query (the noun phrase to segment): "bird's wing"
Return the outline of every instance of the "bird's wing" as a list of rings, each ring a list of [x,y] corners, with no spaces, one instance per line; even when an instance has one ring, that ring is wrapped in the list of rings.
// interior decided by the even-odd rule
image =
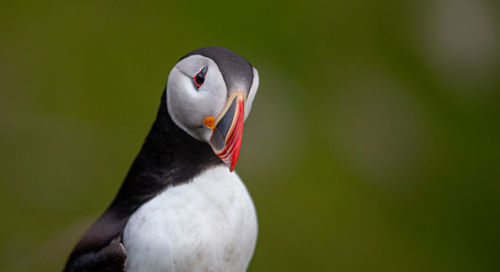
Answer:
[[[120,241],[119,237],[115,238],[107,246],[96,252],[91,252],[80,256],[70,261],[65,268],[64,272],[82,272],[86,271],[101,272],[123,272],[125,268],[126,253],[125,248]]]
[[[126,258],[126,251],[124,246],[121,241],[123,229],[129,217],[121,217],[116,214],[112,210],[108,210],[89,228],[71,254],[65,267],[64,272],[82,272],[86,271],[101,272],[123,272]]]

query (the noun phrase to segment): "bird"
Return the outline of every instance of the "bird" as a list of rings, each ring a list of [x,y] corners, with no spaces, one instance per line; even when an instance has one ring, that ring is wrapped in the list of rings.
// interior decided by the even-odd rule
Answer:
[[[256,68],[245,59],[229,49],[215,46],[210,46],[194,50],[183,56],[170,71],[155,120],[138,154],[132,164],[117,194],[103,214],[88,228],[70,254],[63,271],[68,272],[91,271],[157,272],[200,271],[246,271],[252,258],[256,245],[258,226],[255,205],[246,187],[234,170],[239,156],[244,123],[250,112],[259,84],[259,76]]]

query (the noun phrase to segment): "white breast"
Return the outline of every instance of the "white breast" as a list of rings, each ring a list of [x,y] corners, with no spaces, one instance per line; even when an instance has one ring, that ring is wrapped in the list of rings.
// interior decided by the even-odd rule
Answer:
[[[190,182],[169,188],[145,204],[132,215],[124,230],[123,241],[127,251],[126,272],[145,272],[150,271],[161,272],[198,271],[202,272],[215,271],[245,271],[253,254],[257,235],[257,221],[254,205],[245,187],[240,179],[234,172],[230,173],[225,166],[219,166],[205,171]]]

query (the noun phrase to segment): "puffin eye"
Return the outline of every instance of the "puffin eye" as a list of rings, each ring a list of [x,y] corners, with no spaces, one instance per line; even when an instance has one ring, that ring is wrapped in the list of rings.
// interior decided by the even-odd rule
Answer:
[[[207,71],[207,67],[205,66],[203,69],[194,76],[193,75],[192,81],[193,79],[193,83],[197,91],[201,86],[202,86],[205,80],[206,75]]]

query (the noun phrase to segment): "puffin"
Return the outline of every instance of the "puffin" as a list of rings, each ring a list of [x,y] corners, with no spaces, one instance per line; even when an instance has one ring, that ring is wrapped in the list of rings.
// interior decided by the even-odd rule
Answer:
[[[258,225],[255,207],[246,187],[234,170],[239,156],[244,123],[250,112],[259,84],[258,72],[249,62],[231,50],[221,47],[211,46],[194,50],[182,57],[170,72],[155,120],[137,156],[133,162],[116,196],[104,213],[89,227],[72,251],[65,265],[64,272],[97,271],[151,272],[210,271],[246,271],[251,260],[256,245]]]

